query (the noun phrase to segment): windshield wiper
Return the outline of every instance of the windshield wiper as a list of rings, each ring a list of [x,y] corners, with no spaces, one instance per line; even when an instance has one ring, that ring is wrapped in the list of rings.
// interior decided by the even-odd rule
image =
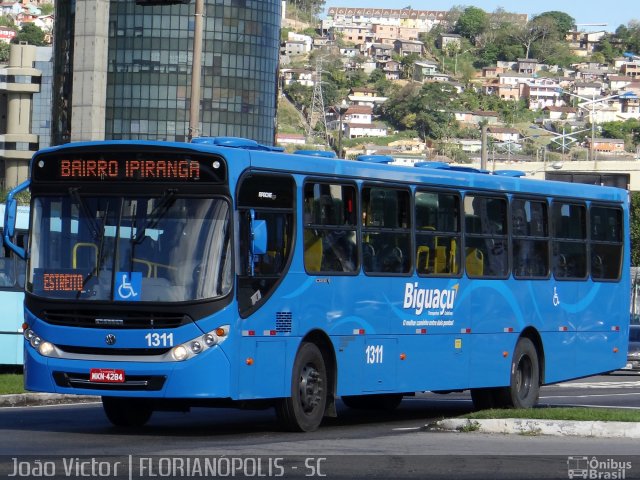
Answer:
[[[88,207],[86,203],[79,194],[79,188],[75,187],[71,187],[68,189],[70,197],[79,205],[82,212],[86,217],[91,231],[93,236],[94,240],[97,240],[101,235],[99,228],[93,215],[91,211]],[[105,235],[103,231],[102,236]]]
[[[92,227],[95,231],[94,239],[99,240],[96,255],[96,263],[95,270],[90,272],[83,281],[81,288],[76,295],[77,300],[85,290],[86,286],[90,280],[98,275],[100,271],[105,258],[109,251],[107,249],[103,254],[105,235],[105,227],[109,210],[109,202],[107,202],[105,207],[102,225],[98,226],[96,221],[92,222]]]
[[[132,231],[132,244],[138,244],[144,240],[146,229],[155,228],[159,222],[173,204],[175,200],[175,197],[178,191],[177,189],[167,189],[162,196],[149,215],[144,227],[136,230],[135,237]]]

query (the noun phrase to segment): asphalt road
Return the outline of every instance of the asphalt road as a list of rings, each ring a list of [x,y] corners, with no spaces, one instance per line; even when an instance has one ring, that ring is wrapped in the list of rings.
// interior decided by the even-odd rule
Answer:
[[[198,473],[193,466],[207,460],[218,467],[217,476],[281,476],[288,478],[325,475],[330,478],[568,478],[568,469],[596,459],[605,475],[597,478],[640,478],[640,449],[636,440],[591,438],[432,432],[422,428],[429,422],[470,411],[472,407],[468,394],[423,394],[405,400],[396,412],[388,413],[354,411],[340,405],[338,419],[328,419],[317,432],[297,434],[280,431],[272,410],[244,411],[225,409],[195,409],[189,413],[158,412],[145,428],[128,430],[114,428],[107,421],[99,404],[84,404],[0,409],[0,478],[18,471],[18,465],[33,479],[37,459],[53,462],[48,466],[57,468],[52,478],[80,478],[82,472],[77,465],[101,465],[111,478],[183,477],[214,476],[211,471]],[[617,372],[609,375],[589,378],[542,388],[540,404],[545,405],[586,405],[640,408],[640,373]],[[119,461],[120,472],[105,470]],[[235,465],[239,469],[223,471],[226,465]],[[75,472],[70,463],[77,459]],[[191,471],[184,465],[189,458]],[[619,477],[611,477],[615,469]]]

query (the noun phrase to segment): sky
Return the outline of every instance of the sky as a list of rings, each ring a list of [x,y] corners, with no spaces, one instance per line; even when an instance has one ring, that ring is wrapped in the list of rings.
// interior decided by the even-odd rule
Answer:
[[[480,8],[490,13],[501,7],[508,12],[529,14],[530,17],[548,11],[560,11],[568,14],[574,18],[577,24],[608,24],[605,26],[585,26],[578,25],[578,30],[591,31],[604,30],[614,32],[618,26],[628,24],[630,20],[640,20],[640,0],[612,0],[608,1],[596,0],[545,0],[523,1],[468,0],[464,1],[446,0],[403,0],[392,2],[388,0],[327,0],[324,7],[357,7],[380,8],[401,8],[409,5],[416,10],[440,10],[447,11],[456,6],[472,6]]]

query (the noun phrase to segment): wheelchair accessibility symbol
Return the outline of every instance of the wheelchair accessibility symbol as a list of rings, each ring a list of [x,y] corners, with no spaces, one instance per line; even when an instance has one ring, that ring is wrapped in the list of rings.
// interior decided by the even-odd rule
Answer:
[[[139,301],[140,297],[142,281],[142,272],[117,272],[114,290],[114,300],[119,301]]]

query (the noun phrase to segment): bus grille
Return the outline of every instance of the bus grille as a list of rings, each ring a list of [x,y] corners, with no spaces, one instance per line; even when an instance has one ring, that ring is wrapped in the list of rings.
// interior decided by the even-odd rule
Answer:
[[[112,356],[159,356],[168,352],[171,348],[112,348],[90,347],[66,345],[55,345],[61,350],[66,353],[85,355]]]
[[[84,328],[135,329],[155,328],[154,329],[175,328],[192,322],[189,315],[163,312],[123,312],[117,316],[112,312],[67,310],[61,311],[51,311],[47,310],[43,312],[43,320],[48,323],[54,325],[80,327]]]
[[[276,331],[283,333],[290,333],[292,326],[292,312],[276,312]]]
[[[53,377],[56,384],[61,387],[100,390],[139,391],[158,391],[162,389],[166,380],[166,376],[141,376],[127,375],[124,382],[120,383],[101,383],[89,381],[89,373],[74,373],[55,371]]]

